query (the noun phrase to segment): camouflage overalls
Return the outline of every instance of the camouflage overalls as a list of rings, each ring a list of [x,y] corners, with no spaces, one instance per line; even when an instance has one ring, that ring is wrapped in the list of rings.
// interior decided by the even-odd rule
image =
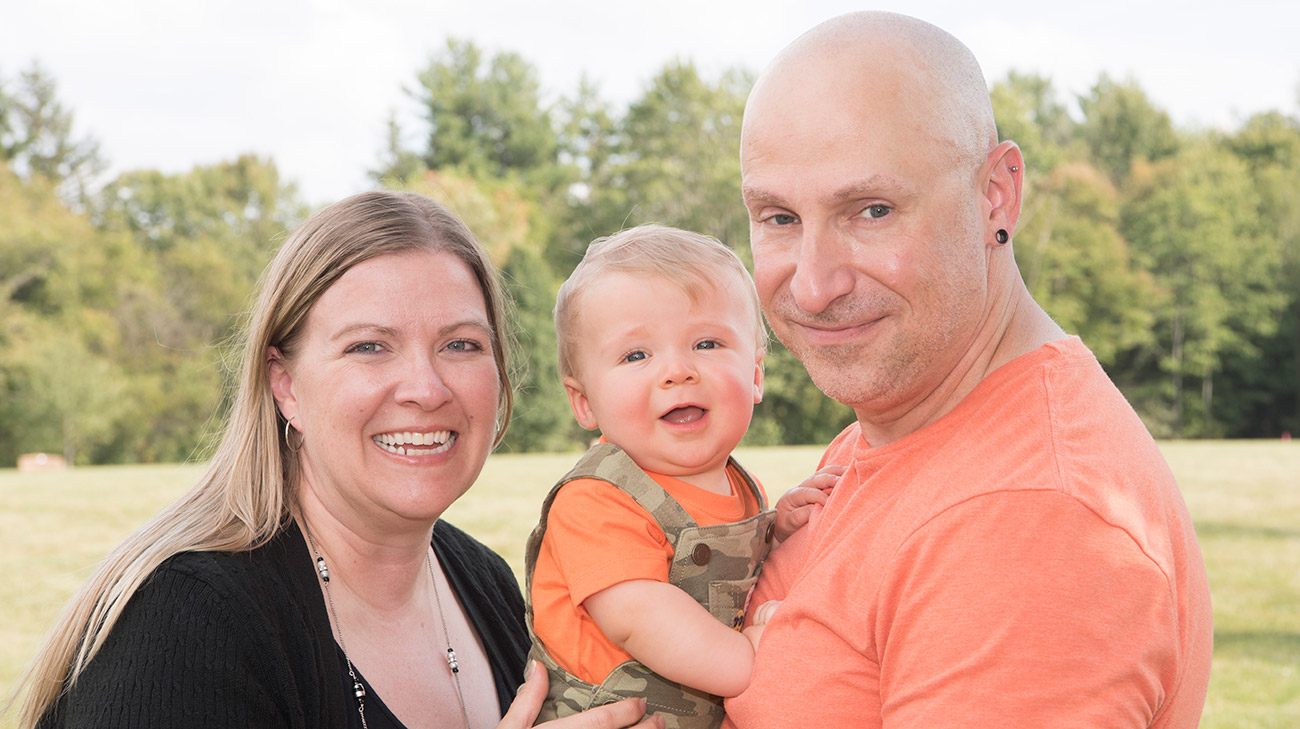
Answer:
[[[550,673],[550,692],[537,719],[538,723],[629,697],[643,697],[649,711],[663,716],[668,728],[694,729],[719,726],[723,717],[722,698],[664,679],[634,660],[618,665],[600,685],[587,683],[563,670],[542,646],[533,629],[532,588],[533,574],[552,502],[561,487],[572,480],[590,477],[610,483],[628,493],[655,518],[674,550],[668,581],[689,594],[723,623],[739,630],[748,592],[755,581],[772,539],[776,512],[768,510],[763,493],[733,458],[728,461],[741,474],[759,505],[760,513],[743,521],[701,528],[667,492],[639,468],[619,447],[607,443],[594,446],[550,492],[543,504],[540,522],[531,534],[526,547],[527,622],[532,640],[530,658],[540,661]]]

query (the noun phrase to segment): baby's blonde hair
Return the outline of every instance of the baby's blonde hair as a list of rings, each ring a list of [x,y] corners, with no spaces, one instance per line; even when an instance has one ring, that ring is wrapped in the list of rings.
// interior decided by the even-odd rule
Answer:
[[[560,377],[575,376],[576,370],[574,364],[579,338],[577,331],[583,291],[607,271],[656,275],[678,287],[693,301],[705,290],[727,283],[729,279],[745,290],[753,313],[757,344],[761,352],[766,350],[767,338],[755,285],[743,263],[733,250],[713,237],[672,227],[650,224],[623,230],[613,235],[595,240],[589,246],[583,258],[559,290],[554,312]]]

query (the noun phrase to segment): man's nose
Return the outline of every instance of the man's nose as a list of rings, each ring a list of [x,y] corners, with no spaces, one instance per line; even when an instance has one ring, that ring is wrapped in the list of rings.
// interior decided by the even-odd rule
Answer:
[[[854,286],[850,242],[845,240],[829,226],[808,225],[806,222],[799,246],[795,268],[790,281],[790,291],[796,304],[804,311],[815,314],[823,311],[835,300],[851,292]]]

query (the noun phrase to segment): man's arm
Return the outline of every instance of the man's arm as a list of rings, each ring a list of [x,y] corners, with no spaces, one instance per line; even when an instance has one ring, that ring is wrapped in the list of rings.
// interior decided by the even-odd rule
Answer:
[[[898,550],[892,577],[882,584],[875,632],[879,637],[883,726],[934,726],[958,722],[967,727],[1020,726],[1149,727],[1178,681],[1177,609],[1167,576],[1127,531],[1107,523],[1082,503],[1060,492],[1020,491],[978,497],[951,508],[919,528]]]

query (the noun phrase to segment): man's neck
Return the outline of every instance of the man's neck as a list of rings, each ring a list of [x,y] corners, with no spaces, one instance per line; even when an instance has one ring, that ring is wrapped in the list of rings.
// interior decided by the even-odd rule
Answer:
[[[990,374],[1005,364],[1054,340],[1065,338],[1067,334],[1035,303],[1017,277],[1012,296],[1004,297],[1005,305],[992,312],[971,345],[944,378],[927,391],[913,399],[899,403],[887,410],[855,408],[863,437],[873,446],[881,446],[900,439],[938,420],[952,410]]]

